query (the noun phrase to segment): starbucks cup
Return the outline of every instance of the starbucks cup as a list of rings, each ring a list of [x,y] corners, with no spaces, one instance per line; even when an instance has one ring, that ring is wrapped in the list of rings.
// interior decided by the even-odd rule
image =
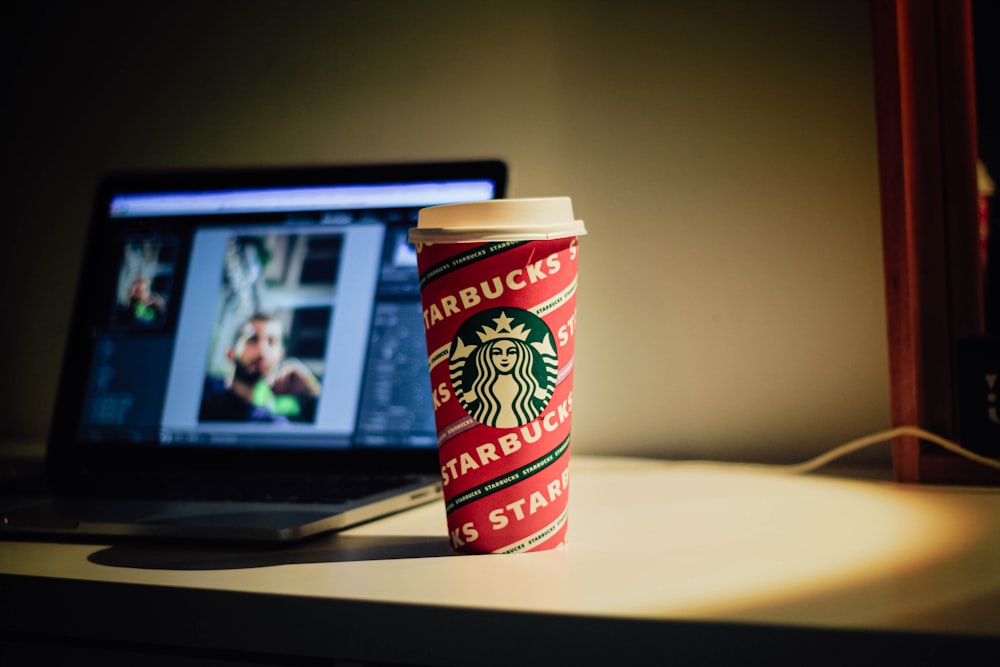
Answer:
[[[447,523],[453,549],[463,553],[509,553],[553,549],[564,544],[566,535],[576,306],[578,236],[586,233],[582,221],[574,219],[570,197],[505,199],[422,208],[417,227],[410,230],[409,240],[416,246]]]

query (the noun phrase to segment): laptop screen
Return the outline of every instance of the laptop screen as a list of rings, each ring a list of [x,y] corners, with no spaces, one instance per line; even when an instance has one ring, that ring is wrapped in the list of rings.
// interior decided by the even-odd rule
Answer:
[[[435,174],[433,168],[305,170],[296,184],[293,171],[258,173],[246,179],[208,174],[185,179],[148,177],[111,180],[100,198],[89,246],[73,335],[68,355],[86,358],[62,380],[61,411],[73,404],[67,395],[80,394],[73,418],[75,441],[90,444],[216,448],[316,449],[435,448],[437,444],[415,255],[405,238],[422,206],[489,199],[503,195],[504,173],[498,163],[471,163]]]

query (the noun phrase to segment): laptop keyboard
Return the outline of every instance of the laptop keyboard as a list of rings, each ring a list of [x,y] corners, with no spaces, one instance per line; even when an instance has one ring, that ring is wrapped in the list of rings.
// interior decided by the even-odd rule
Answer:
[[[266,502],[308,504],[337,504],[375,495],[417,480],[413,475],[314,474],[261,475],[226,473],[174,473],[169,475],[149,474],[106,478],[95,484],[90,480],[74,489],[72,483],[64,490],[68,493],[92,496],[112,496],[124,498],[237,502]]]
[[[223,496],[215,495],[215,491],[201,484],[178,487],[176,492],[189,498],[220,500],[260,500],[268,502],[307,503],[325,504],[345,502],[384,492],[402,485],[413,479],[402,476],[368,475],[290,475],[286,477],[248,478],[223,481]]]

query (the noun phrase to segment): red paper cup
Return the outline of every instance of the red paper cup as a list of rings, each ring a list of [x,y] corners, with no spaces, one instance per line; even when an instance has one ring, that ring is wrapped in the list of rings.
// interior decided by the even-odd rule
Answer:
[[[454,550],[465,553],[512,553],[561,547],[566,537],[576,303],[578,235],[585,233],[582,222],[574,220],[568,197],[524,200],[497,200],[422,209],[417,229],[411,230],[410,239],[416,246],[448,528]]]

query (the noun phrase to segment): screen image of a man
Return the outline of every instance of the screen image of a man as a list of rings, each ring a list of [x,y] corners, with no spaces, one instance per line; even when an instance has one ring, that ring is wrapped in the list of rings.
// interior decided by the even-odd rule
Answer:
[[[261,312],[254,314],[238,328],[234,339],[226,354],[233,367],[231,378],[207,378],[199,416],[200,421],[232,421],[267,422],[312,421],[321,386],[315,375],[300,361],[286,357],[282,321],[272,314]]]
[[[119,306],[119,316],[123,322],[144,326],[154,326],[160,324],[164,316],[165,306],[163,298],[151,289],[151,280],[147,277],[141,276],[134,279],[129,286],[125,302]]]

